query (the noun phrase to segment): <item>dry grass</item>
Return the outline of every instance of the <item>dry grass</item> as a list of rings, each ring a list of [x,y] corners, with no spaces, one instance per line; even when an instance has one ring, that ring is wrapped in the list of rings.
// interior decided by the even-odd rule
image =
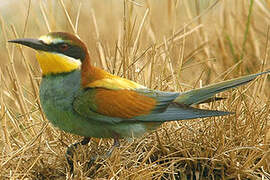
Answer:
[[[172,0],[156,2],[155,0],[143,1],[136,0],[112,1],[99,0],[93,1],[23,1],[12,1],[0,9],[0,47],[1,51],[0,58],[0,118],[1,122],[0,157],[0,179],[68,179],[68,168],[64,155],[66,146],[83,138],[64,133],[51,126],[41,112],[38,95],[38,88],[40,81],[40,71],[32,51],[27,48],[19,48],[7,43],[7,40],[19,37],[37,37],[51,31],[66,31],[78,34],[87,44],[92,58],[92,63],[114,73],[128,78],[155,89],[171,91],[182,91],[246,74],[262,71],[269,68],[270,5],[268,1],[259,0],[241,1],[228,0],[224,1],[189,1]],[[270,165],[269,84],[269,79],[264,76],[247,85],[222,94],[227,100],[210,104],[200,105],[204,108],[219,109],[237,112],[232,116],[165,123],[161,128],[140,138],[121,141],[121,147],[115,151],[109,159],[104,160],[100,159],[88,170],[87,161],[96,154],[104,154],[113,142],[108,139],[93,139],[89,145],[78,149],[75,166],[75,179],[110,179],[257,179],[270,178]]]

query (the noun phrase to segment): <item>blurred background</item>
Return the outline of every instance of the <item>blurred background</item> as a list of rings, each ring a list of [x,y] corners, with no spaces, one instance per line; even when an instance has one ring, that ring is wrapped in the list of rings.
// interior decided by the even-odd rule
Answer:
[[[245,0],[240,1],[230,0],[169,0],[165,1],[147,0],[61,0],[57,1],[45,0],[41,1],[21,0],[0,0],[0,99],[1,135],[0,144],[1,156],[0,167],[6,169],[0,173],[0,178],[13,178],[17,179],[30,178],[34,179],[65,178],[66,166],[63,154],[67,145],[81,138],[61,132],[50,125],[41,111],[38,96],[38,88],[41,78],[40,70],[34,53],[31,49],[6,43],[8,40],[19,38],[37,38],[51,31],[63,31],[77,34],[86,44],[89,50],[92,63],[110,72],[136,81],[151,88],[169,91],[182,91],[236,77],[270,69],[269,54],[270,0]],[[136,149],[136,143],[125,142],[123,146],[130,146],[130,151],[121,152],[121,162],[113,159],[97,171],[89,175],[89,171],[82,171],[78,165],[80,178],[90,177],[95,178],[100,177],[124,179],[128,177],[132,179],[139,175],[145,179],[160,178],[175,178],[180,168],[188,178],[197,177],[195,172],[200,172],[198,177],[265,178],[270,171],[269,148],[269,80],[266,76],[247,87],[225,94],[228,100],[220,103],[202,105],[203,108],[209,108],[236,111],[236,117],[226,118],[215,118],[220,121],[178,122],[165,124],[158,133],[162,137],[161,142],[168,145],[165,157],[161,144],[155,144],[157,136],[151,134],[141,139],[145,144],[140,150]],[[96,140],[89,148],[103,153],[111,140]],[[149,160],[138,160],[152,147],[156,147]],[[90,150],[83,150],[89,153],[77,159],[89,159]],[[202,160],[197,158],[208,158],[206,165],[202,166]],[[118,175],[113,174],[122,167],[124,163],[124,167]],[[140,162],[137,168],[133,167],[135,162]],[[170,135],[171,145],[166,135]],[[173,156],[174,160],[165,159]],[[162,162],[157,160],[163,158]],[[135,152],[132,157],[131,152]],[[111,171],[107,170],[111,166]]]
[[[139,62],[134,64],[134,67],[138,65],[138,70],[142,67],[144,62],[149,61],[148,54],[156,49],[161,52],[155,55],[155,64],[162,64],[169,60],[172,64],[173,72],[177,74],[180,81],[184,81],[190,77],[182,74],[191,73],[197,76],[203,71],[208,72],[203,74],[207,77],[211,73],[223,72],[237,63],[241,63],[241,69],[248,73],[258,71],[265,56],[266,39],[269,22],[269,2],[261,0],[251,1],[215,1],[211,0],[195,1],[183,1],[171,0],[159,2],[155,1],[118,1],[111,0],[75,1],[17,1],[2,1],[0,6],[2,27],[1,32],[1,49],[5,50],[8,45],[5,38],[10,39],[15,38],[15,30],[18,37],[38,37],[51,31],[65,31],[78,34],[87,45],[91,54],[92,62],[100,66],[105,66],[105,59],[109,65],[122,61],[131,61],[139,57],[145,51],[145,56],[139,58]],[[37,70],[37,64],[28,49],[24,48],[26,52],[27,61],[31,61],[31,65]],[[1,53],[1,66],[9,63],[6,53]],[[189,69],[186,72],[184,68],[195,63],[201,64],[195,67],[195,72]],[[23,62],[15,57],[15,65],[20,66]],[[127,62],[122,68],[126,69],[133,62]],[[119,55],[121,51],[115,49],[125,49],[125,54]],[[207,79],[206,84],[211,80]]]

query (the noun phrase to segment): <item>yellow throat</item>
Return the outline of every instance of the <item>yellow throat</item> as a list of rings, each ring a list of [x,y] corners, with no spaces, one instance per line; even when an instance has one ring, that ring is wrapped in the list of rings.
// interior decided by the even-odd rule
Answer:
[[[70,72],[76,69],[79,69],[81,65],[81,61],[79,59],[77,60],[73,58],[61,54],[55,53],[42,51],[39,51],[36,53],[36,57],[40,65],[42,71],[42,75],[54,74],[61,73]]]

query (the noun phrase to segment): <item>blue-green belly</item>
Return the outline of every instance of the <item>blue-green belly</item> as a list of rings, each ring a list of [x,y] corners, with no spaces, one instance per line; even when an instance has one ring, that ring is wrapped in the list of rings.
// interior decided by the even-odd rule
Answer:
[[[120,123],[99,121],[96,117],[84,117],[73,110],[72,104],[76,95],[82,93],[83,89],[80,88],[80,71],[78,70],[73,72],[64,74],[56,75],[50,75],[43,77],[40,89],[40,97],[42,108],[48,120],[55,126],[66,132],[83,136],[87,137],[110,138],[114,137],[116,135],[120,137],[128,137],[139,136],[146,132],[148,128],[142,123],[134,122],[122,122]]]

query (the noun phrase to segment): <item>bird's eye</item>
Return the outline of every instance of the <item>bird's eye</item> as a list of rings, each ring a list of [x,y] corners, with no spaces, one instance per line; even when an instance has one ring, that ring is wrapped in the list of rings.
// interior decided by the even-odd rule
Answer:
[[[64,43],[60,45],[59,48],[60,50],[65,51],[69,48],[69,45]]]

